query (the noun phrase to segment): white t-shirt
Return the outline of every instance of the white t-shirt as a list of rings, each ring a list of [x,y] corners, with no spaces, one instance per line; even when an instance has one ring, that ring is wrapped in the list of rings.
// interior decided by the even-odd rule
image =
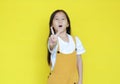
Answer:
[[[76,53],[78,54],[76,55],[80,55],[84,53],[85,51],[84,47],[83,47],[82,43],[78,37],[75,37],[75,41],[76,39],[75,43],[72,36],[68,34],[69,42],[67,42],[63,41],[59,36],[58,38],[59,46],[59,50],[61,53],[68,54],[72,53],[75,49],[76,48],[77,49]],[[56,54],[58,46],[58,42],[57,44],[52,51],[50,50],[49,45],[49,41],[48,44],[48,48],[51,54],[51,62],[52,64],[51,69],[52,71],[56,62]],[[75,44],[76,41],[76,46]]]

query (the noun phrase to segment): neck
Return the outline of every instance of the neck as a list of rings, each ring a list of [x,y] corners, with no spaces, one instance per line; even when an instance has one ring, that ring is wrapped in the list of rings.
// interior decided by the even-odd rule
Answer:
[[[59,36],[61,39],[67,42],[69,42],[68,36],[66,32],[62,32]]]
[[[59,37],[64,38],[68,37],[67,36],[67,33],[65,32],[63,32],[59,34]]]

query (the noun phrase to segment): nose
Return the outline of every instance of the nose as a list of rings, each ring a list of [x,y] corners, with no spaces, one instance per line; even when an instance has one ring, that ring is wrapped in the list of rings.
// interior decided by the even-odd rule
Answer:
[[[62,20],[57,21],[60,23],[62,23]]]

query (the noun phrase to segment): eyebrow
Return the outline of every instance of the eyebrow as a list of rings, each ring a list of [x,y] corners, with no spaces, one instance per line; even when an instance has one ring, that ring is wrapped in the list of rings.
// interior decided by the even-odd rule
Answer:
[[[65,18],[67,17],[65,16],[61,16]],[[54,17],[59,17],[57,16],[56,16]]]

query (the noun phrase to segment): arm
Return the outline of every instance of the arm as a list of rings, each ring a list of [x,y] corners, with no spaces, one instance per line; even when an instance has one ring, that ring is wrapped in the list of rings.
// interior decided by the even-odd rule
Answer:
[[[78,84],[82,84],[82,80],[83,68],[82,59],[81,55],[77,55],[77,63],[78,73],[79,79],[78,80]]]
[[[82,84],[82,79],[83,81],[82,77],[83,79],[83,69],[82,58],[81,53],[82,55],[85,51],[85,50],[80,39],[77,37],[76,36],[76,41],[77,55],[77,65],[79,78],[78,84]]]

